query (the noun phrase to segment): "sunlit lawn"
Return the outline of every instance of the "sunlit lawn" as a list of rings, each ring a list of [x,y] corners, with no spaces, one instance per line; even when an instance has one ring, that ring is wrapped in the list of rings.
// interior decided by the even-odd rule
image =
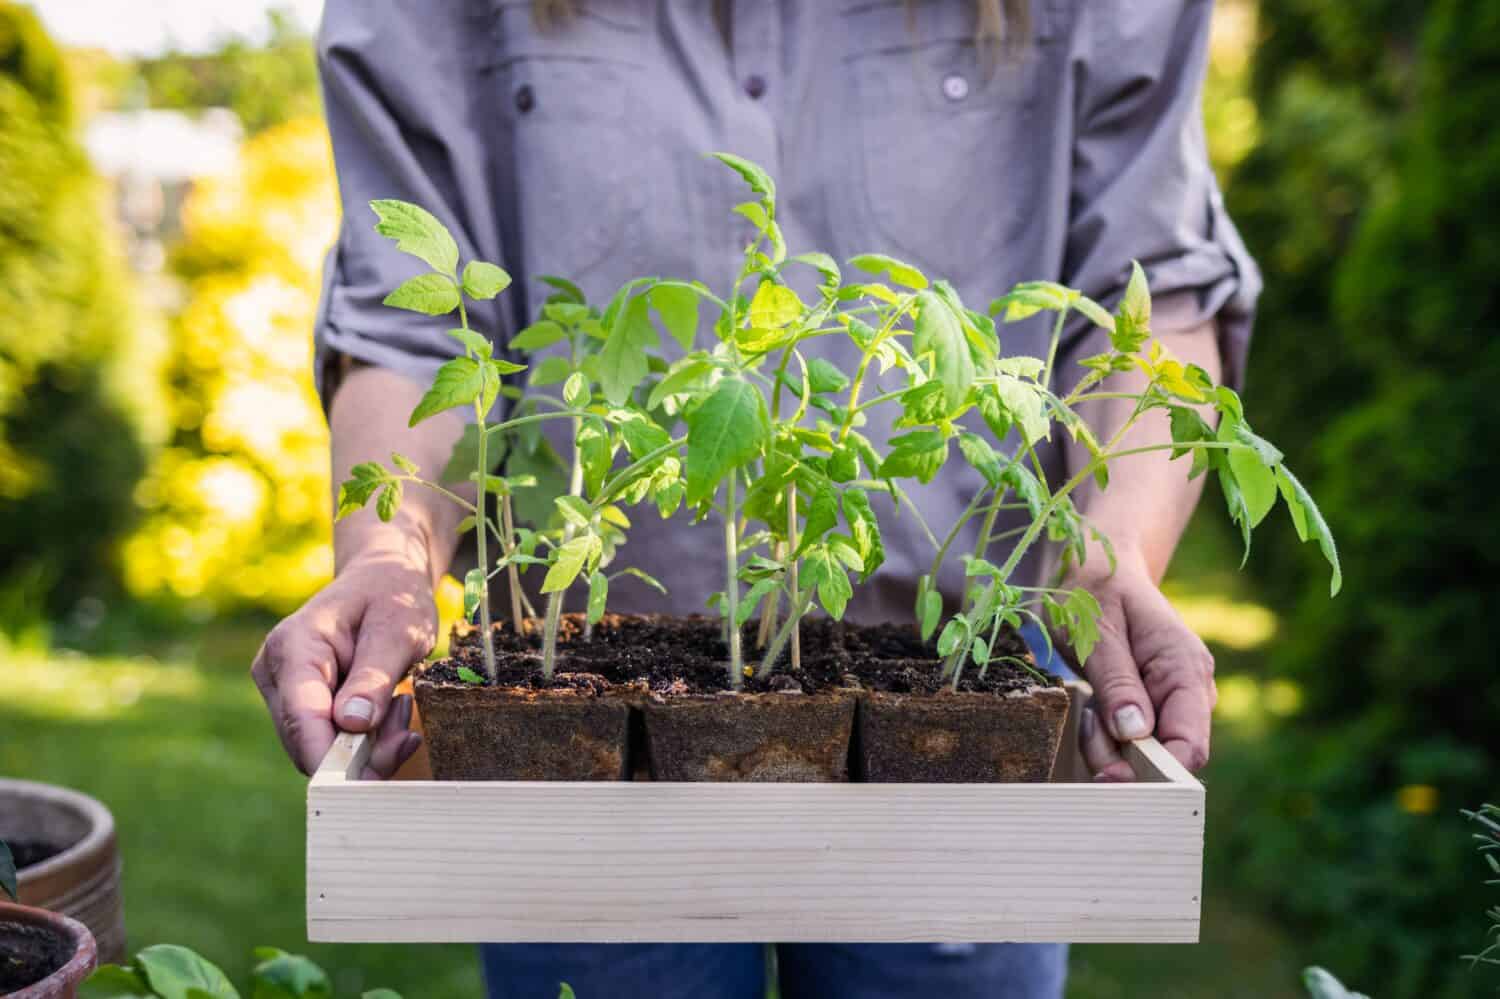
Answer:
[[[216,625],[150,650],[154,658],[87,657],[68,653],[0,653],[5,695],[0,701],[0,773],[70,785],[102,798],[115,812],[125,859],[125,893],[131,946],[174,941],[200,950],[243,981],[252,947],[267,944],[308,953],[331,970],[341,996],[380,984],[394,987],[412,999],[477,996],[480,978],[470,948],[458,946],[315,946],[306,944],[303,914],[304,856],[304,782],[285,761],[245,670],[261,633],[251,624]],[[1271,997],[1296,995],[1297,965],[1279,931],[1215,890],[1215,871],[1206,873],[1203,942],[1196,946],[1098,946],[1074,948],[1071,997]],[[1221,722],[1210,772],[1208,833],[1235,818],[1215,806],[1215,779],[1233,780],[1234,760],[1256,728],[1251,720]],[[1268,625],[1256,609],[1180,589],[1220,618],[1226,636]],[[1240,706],[1229,713],[1241,718],[1258,711],[1266,690],[1246,676],[1228,683]],[[403,843],[392,842],[388,869],[369,871],[371,878],[400,878]],[[1253,654],[1221,645],[1220,658],[1228,673],[1252,660]],[[1077,858],[1109,878],[1110,857]]]

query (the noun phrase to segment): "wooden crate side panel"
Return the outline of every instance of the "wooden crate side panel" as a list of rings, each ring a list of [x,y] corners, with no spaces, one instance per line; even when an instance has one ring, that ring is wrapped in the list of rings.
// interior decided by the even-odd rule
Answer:
[[[1200,785],[898,785],[510,784],[313,782],[309,798],[308,911],[310,939],[364,941],[818,941],[1043,940],[1172,942],[1196,940],[1202,845],[1202,793]]]

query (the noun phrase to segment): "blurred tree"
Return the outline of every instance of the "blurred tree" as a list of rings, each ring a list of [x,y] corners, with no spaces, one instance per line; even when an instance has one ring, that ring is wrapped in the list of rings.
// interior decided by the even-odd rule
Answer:
[[[134,421],[112,388],[111,370],[121,362],[132,322],[124,274],[102,189],[74,138],[71,97],[61,57],[29,8],[0,1],[0,283],[0,600],[0,631],[12,633],[71,606],[82,597],[107,591],[114,563],[110,546],[132,520],[131,494],[145,464]]]
[[[330,516],[326,428],[311,380],[309,333],[314,322],[323,252],[333,239],[337,218],[330,149],[320,118],[304,118],[268,129],[244,145],[236,172],[195,185],[184,206],[184,237],[173,253],[173,268],[186,284],[186,305],[173,320],[167,377],[173,430],[167,447],[139,493],[147,511],[146,521],[125,547],[127,579],[135,593],[217,609],[261,607],[284,612],[294,608],[331,575]]]
[[[311,39],[288,10],[270,10],[267,40],[261,44],[233,37],[212,53],[195,54],[171,51],[136,62],[133,74],[121,81],[121,100],[151,107],[194,111],[209,107],[226,107],[234,110],[249,135],[292,120],[319,114],[319,94]]]
[[[1491,491],[1500,481],[1500,341],[1495,334],[1500,315],[1500,237],[1485,209],[1500,192],[1500,137],[1492,123],[1500,98],[1500,2],[1493,0],[1328,4],[1315,0],[1261,0],[1263,37],[1254,68],[1262,137],[1230,187],[1231,208],[1268,274],[1246,403],[1302,470],[1341,543],[1346,572],[1345,592],[1330,604],[1322,574],[1288,535],[1268,531],[1254,564],[1289,617],[1272,664],[1305,689],[1304,712],[1268,741],[1255,807],[1228,835],[1244,882],[1305,928],[1315,958],[1388,997],[1472,995],[1479,984],[1456,958],[1473,935],[1481,901],[1457,809],[1492,794],[1500,756],[1500,697],[1490,616],[1500,600],[1500,532]]]

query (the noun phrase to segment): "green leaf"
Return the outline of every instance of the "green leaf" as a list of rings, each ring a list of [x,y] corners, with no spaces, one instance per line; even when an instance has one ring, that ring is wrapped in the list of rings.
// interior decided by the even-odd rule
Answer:
[[[763,578],[753,584],[746,594],[741,598],[737,606],[735,626],[742,628],[747,621],[751,618],[766,596],[777,589],[780,585],[780,581],[775,578]]]
[[[1302,976],[1302,983],[1311,999],[1370,999],[1366,995],[1349,990],[1334,976],[1323,968],[1314,966],[1304,969]]]
[[[471,329],[461,328],[446,330],[447,335],[464,345],[468,351],[481,358],[489,358],[493,352],[493,345],[485,336]]]
[[[917,438],[913,435],[905,435],[908,443],[900,444],[887,454],[878,471],[879,477],[886,478],[913,477],[924,484],[931,482],[947,458],[947,442],[941,435],[934,433],[930,441],[927,437]]]
[[[862,562],[861,582],[867,581],[885,561],[885,552],[879,524],[866,494],[860,489],[846,489],[842,496],[842,504],[845,518],[849,524],[853,540]]]
[[[460,303],[460,291],[451,278],[435,273],[426,273],[406,280],[382,300],[385,305],[433,316],[447,314],[457,308]]]
[[[1241,440],[1239,436],[1241,425],[1227,421],[1220,426],[1217,436],[1220,441],[1235,443],[1246,443],[1247,446],[1230,448],[1225,453],[1226,462],[1243,496],[1251,527],[1258,526],[1275,504],[1278,491],[1277,479],[1274,471],[1275,463],[1266,463],[1267,454]],[[1273,450],[1277,462],[1281,455]]]
[[[464,581],[463,588],[464,608],[463,613],[465,621],[473,621],[476,613],[480,606],[487,589],[487,574],[484,568],[476,567],[467,572]]]
[[[1109,331],[1113,331],[1116,325],[1114,317],[1101,305],[1088,297],[1080,294],[1072,302],[1072,307],[1081,313],[1097,326]]]
[[[541,592],[545,594],[565,590],[575,580],[582,570],[586,561],[595,553],[599,544],[599,539],[590,534],[567,541],[556,550],[553,562],[544,581]]]
[[[723,478],[733,470],[745,465],[761,453],[770,437],[770,421],[764,399],[756,388],[739,377],[724,379],[709,397],[685,419],[689,429],[687,441],[687,503],[694,506],[710,498]]]
[[[194,992],[216,999],[239,999],[239,994],[222,971],[215,965],[185,947],[163,944],[148,947],[137,953],[135,961],[146,981],[154,992],[163,999],[191,999]]]
[[[255,954],[260,960],[252,971],[253,999],[328,999],[332,994],[332,984],[324,970],[305,956],[288,953],[275,948],[257,948]]]
[[[560,324],[551,320],[540,320],[524,329],[511,339],[508,346],[513,349],[529,352],[544,348],[560,341],[566,337],[566,332]]]
[[[921,579],[925,587],[920,591],[917,608],[922,641],[928,641],[935,631],[940,620],[942,612],[942,601],[941,594],[936,590],[931,588],[925,576]]]
[[[458,677],[462,682],[474,685],[482,685],[486,682],[483,676],[467,666],[459,666],[456,671]]]
[[[1130,278],[1119,306],[1119,313],[1129,321],[1138,330],[1149,329],[1152,312],[1152,306],[1146,274],[1138,261],[1132,261]],[[1122,351],[1128,353],[1134,351]]]
[[[968,629],[965,619],[960,616],[956,616],[948,621],[938,639],[937,650],[940,656],[946,657],[956,652],[968,633]]]
[[[548,301],[560,301],[578,304],[586,304],[586,297],[578,286],[565,278],[551,275],[541,275],[537,279],[556,290],[556,294],[550,297]]]
[[[390,481],[380,493],[377,499],[376,509],[378,518],[383,522],[390,522],[398,511],[403,497],[403,487],[400,481]]]
[[[1068,638],[1080,665],[1084,665],[1100,640],[1099,620],[1103,613],[1097,600],[1091,592],[1082,588],[1076,588],[1069,593],[1062,607],[1065,620]]]
[[[636,296],[617,312],[599,359],[599,380],[606,399],[613,405],[623,405],[633,391],[646,377],[649,372],[646,350],[658,342],[657,334],[649,319],[648,302],[646,296]]]
[[[993,398],[998,401],[1008,420],[1017,426],[1025,444],[1031,446],[1050,437],[1050,422],[1046,413],[1046,396],[1041,387],[1035,383],[1002,373],[996,375],[993,387]],[[981,412],[994,429],[994,423],[985,412],[985,404],[983,394],[980,401]]]
[[[1004,463],[988,442],[977,435],[966,431],[959,434],[960,451],[968,462],[981,473],[991,487],[999,486],[1004,468]]]
[[[78,993],[79,999],[153,999],[154,994],[139,972],[133,968],[107,964],[100,966],[82,985]]]
[[[446,362],[437,370],[432,384],[410,416],[409,426],[413,426],[437,413],[454,407],[475,404],[485,387],[485,375],[480,363],[472,358],[462,357]]]
[[[916,290],[926,289],[929,285],[928,280],[919,269],[895,258],[882,254],[873,253],[857,255],[849,259],[849,264],[857,269],[879,276],[885,275],[894,283]]]
[[[836,261],[828,254],[815,251],[791,256],[788,261],[805,264],[814,268],[818,271],[823,279],[823,288],[830,290],[836,289],[841,282],[841,273]]]
[[[609,580],[607,576],[597,570],[590,575],[586,617],[588,624],[596,624],[601,620],[605,610],[609,587]]]
[[[698,359],[688,361],[684,359],[685,363],[681,361],[654,387],[648,397],[647,408],[656,410],[668,396],[693,390],[716,366],[708,360]]]
[[[637,413],[632,413],[630,417],[621,422],[620,429],[626,448],[633,459],[639,459],[650,453],[671,443],[671,436],[658,425]]]
[[[559,982],[559,993],[557,999],[576,999],[574,991],[568,983],[564,982]]]
[[[803,586],[816,586],[819,601],[827,613],[836,620],[841,619],[853,592],[845,566],[828,545],[818,545],[810,549],[804,557],[802,572]]]
[[[668,332],[684,350],[691,350],[695,341],[699,315],[699,296],[693,289],[676,285],[656,285],[648,293],[649,300]]]
[[[808,381],[812,392],[821,393],[837,393],[842,391],[849,385],[850,379],[833,363],[822,358],[814,358],[807,366]]]
[[[1285,465],[1280,465],[1276,470],[1277,481],[1290,512],[1299,537],[1303,540],[1315,539],[1331,568],[1330,596],[1336,596],[1342,587],[1342,572],[1335,542],[1332,533],[1312,497]]]
[[[755,328],[780,329],[794,322],[806,309],[794,290],[770,281],[762,281],[750,303],[748,317],[751,326]]]
[[[455,241],[447,229],[434,215],[414,204],[396,199],[380,199],[369,202],[378,219],[375,229],[379,234],[396,241],[396,248],[400,251],[417,257],[439,272],[450,276],[456,272],[459,251]]]
[[[568,376],[564,383],[563,392],[564,401],[570,406],[576,409],[586,407],[590,401],[587,378],[579,371],[575,371]]]
[[[628,575],[637,578],[663,595],[667,595],[668,592],[666,587],[654,577],[640,569],[633,567],[627,567],[615,575]]]
[[[404,473],[415,476],[419,474],[419,468],[412,460],[399,453],[393,452],[391,456],[392,463]]]
[[[533,387],[541,387],[565,381],[573,371],[573,366],[567,357],[560,356],[551,356],[543,359],[533,367],[529,383]]]
[[[509,274],[497,265],[480,260],[471,260],[464,268],[462,280],[463,291],[473,298],[483,300],[492,299],[511,284],[512,280]]]
[[[930,352],[933,357],[933,374],[942,383],[950,413],[962,405],[975,378],[974,362],[958,317],[939,296],[929,291],[921,291],[918,295],[918,311],[914,324],[913,353],[919,357]]]
[[[809,505],[805,523],[796,554],[800,555],[812,545],[821,542],[824,534],[838,525],[839,502],[837,495],[830,486],[822,485],[815,492]]]
[[[1030,281],[1017,284],[1009,293],[991,302],[988,311],[993,316],[1004,311],[1004,322],[1018,322],[1044,311],[1063,311],[1073,305],[1078,295],[1070,289],[1058,283],[1046,281]]]
[[[455,444],[448,461],[440,477],[440,482],[448,484],[467,482],[476,471],[478,460],[479,425],[475,423],[467,423],[461,436]],[[508,441],[505,430],[490,426],[486,431],[486,472],[493,472],[504,458],[508,449]]]
[[[764,231],[771,222],[763,205],[759,202],[745,202],[735,206],[731,211],[744,217],[759,231]]]
[[[563,495],[554,498],[554,504],[563,517],[565,521],[579,528],[588,529],[592,521],[593,512],[591,506],[580,497],[571,495]]]
[[[18,901],[18,880],[17,867],[12,852],[4,840],[0,838],[0,890],[13,901]]]
[[[754,192],[762,196],[774,210],[776,191],[774,182],[769,174],[757,164],[733,154],[722,152],[715,152],[711,155],[740,175]]]

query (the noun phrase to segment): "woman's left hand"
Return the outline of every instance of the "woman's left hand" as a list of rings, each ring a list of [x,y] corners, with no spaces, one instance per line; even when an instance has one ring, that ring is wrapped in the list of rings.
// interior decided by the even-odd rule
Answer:
[[[1094,690],[1094,699],[1084,711],[1079,726],[1080,750],[1096,780],[1127,781],[1134,779],[1132,769],[1121,753],[1121,743],[1153,734],[1188,770],[1198,771],[1209,759],[1211,713],[1217,699],[1213,657],[1203,642],[1189,628],[1155,583],[1142,558],[1121,552],[1116,571],[1109,573],[1102,559],[1089,559],[1089,569],[1074,572],[1064,585],[1084,587],[1096,597],[1101,607],[1100,639],[1083,669]]]

